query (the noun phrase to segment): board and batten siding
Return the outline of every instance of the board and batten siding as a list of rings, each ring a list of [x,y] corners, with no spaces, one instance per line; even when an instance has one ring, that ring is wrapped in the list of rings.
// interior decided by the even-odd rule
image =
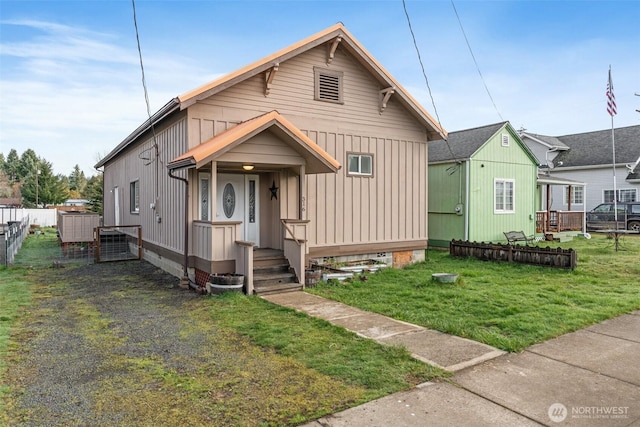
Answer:
[[[537,168],[535,162],[514,139],[514,135],[510,133],[511,141],[509,147],[502,147],[501,142],[501,134],[506,132],[504,129],[493,137],[475,154],[471,160],[469,183],[470,188],[469,217],[469,240],[474,241],[496,242],[505,240],[503,232],[514,230],[522,231],[527,235],[535,234],[535,215]],[[515,181],[515,211],[511,213],[496,213],[494,203],[494,188],[495,179],[511,179]]]
[[[428,181],[430,188],[428,202],[428,232],[430,245],[447,246],[452,239],[465,240],[465,211],[464,206],[466,202],[466,173],[467,161],[458,165],[454,163],[434,164],[429,165],[428,172]],[[455,211],[457,204],[463,205],[460,214]]]
[[[177,253],[183,252],[184,242],[184,201],[185,184],[169,177],[166,166],[168,162],[182,154],[186,148],[187,123],[184,117],[164,128],[156,131],[155,141],[158,145],[158,157],[156,158],[153,135],[145,135],[143,142],[135,145],[104,166],[104,222],[106,226],[115,225],[114,202],[114,187],[119,187],[120,205],[120,225],[142,225],[142,240]],[[139,213],[132,213],[130,203],[130,183],[139,180]],[[164,224],[177,224],[173,227],[168,227]],[[177,175],[187,176],[182,172],[177,172]],[[151,208],[152,203],[156,209]],[[157,217],[161,218],[159,223]]]
[[[326,46],[322,45],[280,64],[269,94],[264,94],[264,74],[259,74],[188,107],[190,148],[204,142],[236,124],[276,109],[338,161],[343,166],[337,174],[307,175],[303,216],[311,221],[309,228],[309,247],[325,247],[397,242],[417,242],[417,248],[427,240],[427,135],[425,127],[392,95],[385,110],[380,114],[380,90],[384,88],[377,80],[346,52],[339,47],[331,64],[326,65]],[[314,99],[314,67],[343,72],[343,103],[318,101]],[[374,162],[373,177],[347,177],[347,156],[349,152],[372,154]],[[280,206],[282,219],[298,217],[297,206]],[[283,171],[280,183],[281,187],[289,187],[297,182],[297,178]]]
[[[308,136],[345,166],[338,174],[307,175],[307,201],[306,218],[310,220],[308,233],[311,247],[381,243],[396,241],[423,241],[427,239],[427,170],[426,166],[427,152],[427,143],[411,141],[309,131]],[[373,177],[347,176],[346,164],[348,152],[365,153],[373,155]]]

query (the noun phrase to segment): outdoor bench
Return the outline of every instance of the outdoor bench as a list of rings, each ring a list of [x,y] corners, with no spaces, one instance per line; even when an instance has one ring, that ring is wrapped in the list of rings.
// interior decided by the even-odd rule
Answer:
[[[534,236],[526,236],[523,231],[510,231],[503,233],[505,236],[509,245],[516,243],[521,241],[527,244],[532,243],[536,240]]]

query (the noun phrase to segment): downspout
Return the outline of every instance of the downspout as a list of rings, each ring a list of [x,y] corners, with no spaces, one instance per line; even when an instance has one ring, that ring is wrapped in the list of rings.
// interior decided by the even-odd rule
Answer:
[[[168,174],[171,178],[179,180],[185,183],[185,213],[184,236],[184,248],[183,271],[183,277],[181,281],[181,285],[186,279],[187,284],[189,283],[188,272],[188,247],[189,241],[188,237],[189,227],[189,183],[188,179],[173,175],[173,169],[169,169]]]

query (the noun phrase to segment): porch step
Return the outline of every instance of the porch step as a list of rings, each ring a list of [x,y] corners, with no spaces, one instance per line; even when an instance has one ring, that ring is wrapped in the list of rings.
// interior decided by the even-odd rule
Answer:
[[[259,249],[254,252],[254,263],[253,276],[254,292],[259,295],[275,294],[276,293],[293,291],[302,289],[302,285],[298,283],[295,274],[292,270],[288,261],[284,256],[283,251],[271,249]]]
[[[268,274],[254,274],[253,278],[254,288],[267,286],[280,284],[285,283],[295,283],[297,282],[295,274],[287,271],[283,272],[285,271]]]

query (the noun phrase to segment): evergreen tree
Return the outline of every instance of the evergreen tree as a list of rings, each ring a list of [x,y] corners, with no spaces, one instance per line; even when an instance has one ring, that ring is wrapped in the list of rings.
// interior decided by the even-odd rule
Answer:
[[[103,213],[103,178],[102,174],[98,174],[89,178],[85,189],[84,196],[86,198],[89,200],[89,210],[95,212],[99,213],[101,216]]]
[[[27,176],[23,181],[22,194],[25,206],[41,206],[45,207],[52,204],[60,204],[68,198],[68,191],[63,182],[62,176],[53,174],[51,163],[43,160],[39,160],[31,175]]]
[[[7,156],[5,164],[4,169],[8,177],[11,182],[18,182],[18,171],[20,163],[20,159],[16,150],[15,149],[11,149]]]
[[[77,191],[79,194],[83,194],[87,184],[87,180],[84,173],[80,168],[77,163],[74,167],[73,171],[69,177],[69,189]]]
[[[39,170],[40,160],[33,149],[28,149],[21,155],[17,170],[17,181],[24,181],[27,177],[31,176]]]

